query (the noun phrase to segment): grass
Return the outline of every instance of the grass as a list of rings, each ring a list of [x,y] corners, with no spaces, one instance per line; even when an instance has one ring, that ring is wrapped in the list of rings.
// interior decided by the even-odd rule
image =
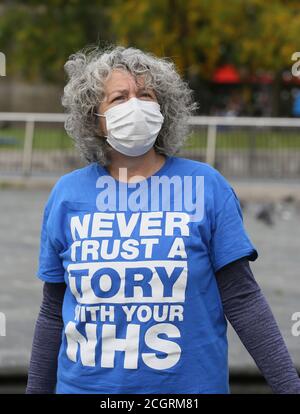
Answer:
[[[44,150],[48,150],[67,149],[73,148],[73,142],[63,129],[59,128],[36,128],[35,132],[34,137],[33,145],[34,149]],[[23,149],[24,144],[24,140],[25,130],[21,128],[8,128],[0,130],[0,150],[4,148],[7,149]],[[1,145],[1,138],[5,139],[5,145]],[[7,145],[6,141],[11,140],[11,145]]]
[[[279,130],[270,130],[262,129],[258,130],[244,129],[232,129],[228,128],[219,128],[217,136],[217,149],[230,149],[245,150],[250,148],[263,149],[300,149],[300,131],[293,129],[289,130],[285,129],[284,132]],[[60,150],[73,148],[73,142],[68,136],[62,128],[42,128],[38,127],[35,131],[33,145],[34,149],[45,150],[44,151],[61,149]],[[25,132],[23,128],[8,128],[0,130],[0,149],[22,149],[24,144],[24,136]],[[185,145],[186,149],[206,149],[206,129],[202,129],[192,134]],[[1,144],[2,139],[3,145]]]
[[[217,140],[216,149],[237,149],[239,150],[252,148],[261,149],[300,149],[300,131],[291,130],[279,131],[271,131],[261,130],[257,131],[245,130],[246,129],[240,130],[227,129],[219,129],[217,135]],[[193,133],[187,142],[186,147],[188,149],[205,149],[207,141],[206,132],[207,131],[203,130],[198,132]]]

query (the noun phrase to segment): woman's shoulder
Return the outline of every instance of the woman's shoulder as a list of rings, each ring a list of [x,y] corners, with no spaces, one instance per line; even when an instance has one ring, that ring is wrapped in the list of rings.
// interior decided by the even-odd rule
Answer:
[[[55,199],[57,202],[66,200],[71,199],[74,194],[77,198],[79,194],[83,194],[86,190],[87,192],[90,187],[95,187],[96,173],[96,167],[95,163],[90,163],[90,164],[74,170],[63,175],[58,179],[52,188],[50,194],[49,199]]]
[[[204,175],[208,177],[216,178],[216,179],[224,177],[222,175],[218,170],[209,164],[203,161],[186,158],[181,157],[173,156],[173,164],[176,169],[180,166],[180,171],[183,171],[184,173],[195,174],[200,174]]]
[[[221,172],[209,164],[205,162],[181,157],[174,157],[174,171],[180,171],[181,176],[188,176],[188,175],[204,177],[204,185],[206,189],[220,195],[225,193],[232,194],[232,187],[230,183],[227,178],[223,176]]]
[[[61,176],[60,177],[56,182],[54,187],[58,189],[72,185],[72,186],[76,186],[80,185],[85,184],[92,178],[94,178],[96,169],[95,163],[91,163],[87,165],[77,169],[71,171]]]

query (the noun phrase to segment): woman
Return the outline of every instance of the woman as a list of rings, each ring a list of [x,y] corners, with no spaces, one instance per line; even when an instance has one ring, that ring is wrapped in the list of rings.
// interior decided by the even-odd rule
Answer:
[[[269,306],[254,278],[249,265],[258,255],[244,228],[239,201],[230,185],[221,174],[209,165],[174,156],[187,137],[187,120],[195,108],[191,91],[178,75],[172,62],[156,57],[133,48],[116,47],[102,52],[96,49],[71,56],[65,67],[70,79],[64,91],[63,104],[67,110],[66,129],[89,164],[64,176],[54,186],[45,208],[41,236],[41,246],[38,276],[44,282],[44,296],[36,326],[26,393],[229,393],[227,355],[226,318],[229,320],[275,393],[300,393],[299,379]]]

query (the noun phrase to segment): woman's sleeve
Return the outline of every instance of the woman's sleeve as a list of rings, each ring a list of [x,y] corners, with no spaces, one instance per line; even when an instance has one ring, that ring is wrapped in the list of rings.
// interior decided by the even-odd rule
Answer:
[[[260,288],[255,280],[246,257],[231,263],[223,267],[216,273],[216,277],[222,301],[225,315],[235,330],[249,353],[253,358],[274,393],[279,394],[300,394],[300,380],[277,324],[270,308]]]
[[[26,390],[26,394],[51,394],[55,393],[56,380],[57,374],[57,360],[62,338],[62,330],[63,326],[62,315],[62,307],[64,295],[66,287],[65,283],[49,283],[45,282],[43,289],[43,298],[36,324],[34,336]]]
[[[45,206],[43,216],[40,237],[40,246],[38,270],[36,274],[38,278],[45,282],[54,283],[60,283],[64,282],[64,275],[65,271],[60,257],[60,253],[63,249],[62,242],[63,235],[61,234],[63,230],[61,225],[60,218],[59,202],[57,200],[57,186],[54,186],[52,190]]]

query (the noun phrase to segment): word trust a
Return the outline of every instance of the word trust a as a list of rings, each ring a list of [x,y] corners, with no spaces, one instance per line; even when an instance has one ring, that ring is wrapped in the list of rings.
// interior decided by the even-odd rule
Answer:
[[[102,189],[97,196],[96,203],[98,211],[108,211],[112,212],[119,211],[130,211],[134,212],[141,211],[182,211],[187,212],[190,216],[190,221],[202,221],[204,214],[204,176],[171,176],[152,176],[147,179],[141,179],[140,181],[130,182],[126,181],[127,168],[120,168],[120,177],[122,180],[117,182],[112,176],[105,175],[98,178],[96,184],[96,188]],[[145,178],[141,176],[135,176],[134,179]]]

